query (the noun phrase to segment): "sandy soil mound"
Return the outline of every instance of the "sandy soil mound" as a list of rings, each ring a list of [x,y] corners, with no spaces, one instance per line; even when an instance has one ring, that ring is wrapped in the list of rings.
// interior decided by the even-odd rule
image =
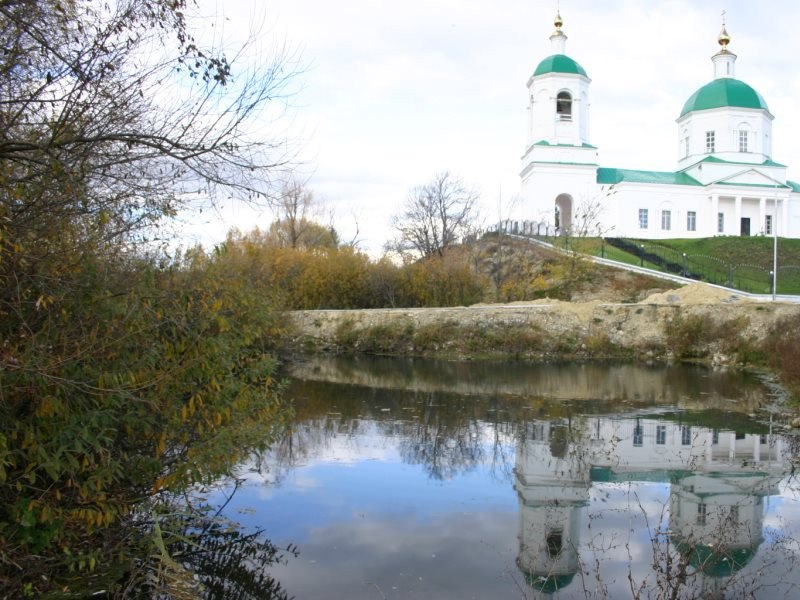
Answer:
[[[737,303],[751,301],[747,298],[736,294],[730,291],[703,283],[694,283],[677,289],[651,295],[641,302],[644,304],[700,304]]]

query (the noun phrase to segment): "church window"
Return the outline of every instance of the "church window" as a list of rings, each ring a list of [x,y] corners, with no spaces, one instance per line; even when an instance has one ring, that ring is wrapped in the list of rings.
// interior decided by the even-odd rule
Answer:
[[[530,439],[536,441],[545,441],[544,423],[529,423]]]
[[[739,130],[738,135],[739,148],[739,152],[743,152],[744,153],[748,152],[748,131],[744,130]]]
[[[720,233],[724,233],[724,213],[720,212],[718,215],[717,232]]]
[[[552,558],[554,558],[561,554],[563,547],[563,530],[558,529],[547,532],[546,539],[547,549],[548,555]]]
[[[657,425],[656,430],[656,445],[666,445],[666,425]]]
[[[706,525],[706,521],[707,507],[705,503],[699,503],[697,506],[697,512],[696,525]]]
[[[563,91],[558,93],[556,100],[556,112],[560,120],[570,121],[572,114],[572,98],[569,92]]]
[[[633,432],[633,436],[632,441],[634,447],[639,447],[643,446],[643,427],[637,418],[636,423]]]
[[[772,219],[773,221],[772,215],[765,215],[765,235],[772,235],[773,231],[773,230]]]
[[[691,427],[685,425],[681,427],[681,441],[682,445],[686,446],[687,445],[691,445]]]
[[[648,229],[648,209],[639,208],[639,225],[640,229]]]
[[[661,217],[661,230],[671,230],[671,210],[662,210]]]
[[[706,153],[711,153],[715,152],[715,131],[706,131]]]
[[[687,211],[687,231],[696,231],[696,211]]]
[[[689,135],[685,136],[683,141],[684,151],[684,157],[688,157],[690,153],[690,140]]]

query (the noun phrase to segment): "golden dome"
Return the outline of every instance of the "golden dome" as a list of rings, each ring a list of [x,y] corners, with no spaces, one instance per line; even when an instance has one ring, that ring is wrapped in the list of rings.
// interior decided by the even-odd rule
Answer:
[[[557,31],[561,31],[560,30],[563,24],[563,21],[560,15],[560,11],[557,11],[557,14],[555,18],[554,23],[555,26]]]
[[[725,25],[724,24],[720,32],[718,39],[719,44],[722,48],[721,52],[728,52],[727,47],[730,42],[730,37],[728,33]]]

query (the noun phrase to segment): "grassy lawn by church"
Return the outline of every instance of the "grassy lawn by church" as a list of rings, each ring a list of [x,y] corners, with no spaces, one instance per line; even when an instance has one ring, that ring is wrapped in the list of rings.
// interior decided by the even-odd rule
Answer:
[[[649,268],[681,274],[685,270],[687,275],[712,283],[729,286],[753,293],[771,293],[771,272],[773,268],[773,238],[768,236],[721,236],[710,238],[688,239],[647,240],[627,239],[639,250],[635,251],[621,249],[600,238],[554,238],[551,242],[561,248],[567,243],[571,249],[584,253]],[[800,239],[778,238],[778,294],[800,294]]]

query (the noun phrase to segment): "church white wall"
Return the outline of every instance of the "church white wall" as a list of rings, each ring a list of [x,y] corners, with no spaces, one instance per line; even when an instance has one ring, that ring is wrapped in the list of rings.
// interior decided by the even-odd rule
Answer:
[[[554,225],[556,199],[562,194],[572,197],[574,207],[580,202],[595,196],[599,188],[596,182],[596,167],[591,165],[546,164],[538,163],[523,177],[520,202],[520,218],[547,224],[551,229]]]
[[[723,109],[693,112],[678,121],[678,166],[679,170],[689,166],[709,155],[706,144],[706,132],[715,132],[714,156],[730,161],[760,164],[772,156],[772,121],[768,113],[759,110],[733,109],[727,107]],[[739,152],[739,130],[748,131],[748,152]],[[689,153],[687,157],[685,141],[687,134],[689,138]]]
[[[558,198],[567,196],[572,199],[573,215],[577,214],[582,204],[600,204],[599,221],[590,235],[599,230],[605,237],[626,237],[646,239],[698,238],[722,235],[738,236],[741,232],[742,219],[750,219],[750,236],[765,235],[765,216],[774,214],[775,190],[766,187],[722,186],[707,188],[696,186],[646,184],[622,182],[612,187],[596,183],[596,168],[590,165],[536,164],[524,176],[519,210],[512,218],[544,223],[549,228],[548,233],[553,234],[555,208]],[[778,235],[784,237],[800,237],[800,194],[790,194],[785,189],[776,191],[779,198],[777,222]],[[647,210],[648,221],[646,230],[639,226],[639,209]],[[662,211],[669,211],[669,230],[662,226]],[[694,212],[695,230],[689,230],[689,212]],[[723,215],[723,231],[718,230],[718,213]],[[752,181],[764,181],[755,174]],[[573,226],[578,226],[577,219],[573,217]]]
[[[716,218],[712,213],[711,205],[706,196],[705,189],[686,186],[658,186],[643,184],[631,184],[623,182],[615,186],[615,194],[607,198],[613,209],[608,212],[609,226],[615,225],[607,235],[615,237],[630,237],[648,239],[666,239],[680,237],[707,237],[715,234]],[[687,216],[689,211],[695,212],[696,231],[690,231],[687,227]],[[647,210],[648,221],[646,230],[640,227],[639,218],[639,209]],[[662,228],[662,211],[669,211],[669,229]]]

